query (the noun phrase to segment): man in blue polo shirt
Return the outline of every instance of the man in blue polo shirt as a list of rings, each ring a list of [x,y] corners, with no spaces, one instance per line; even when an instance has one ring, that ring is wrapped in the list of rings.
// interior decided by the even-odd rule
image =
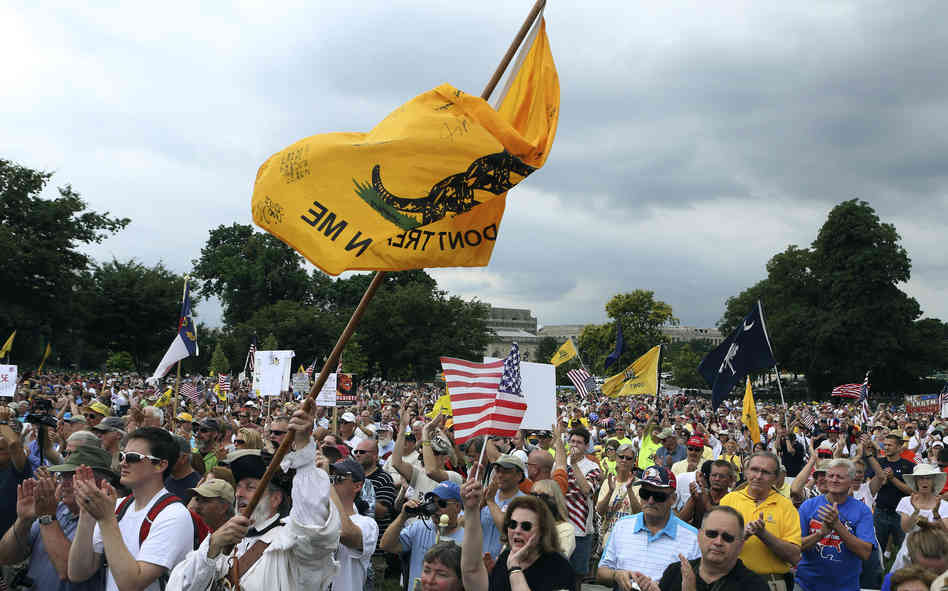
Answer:
[[[827,492],[823,495],[809,499],[800,506],[799,512],[802,536],[802,557],[797,567],[795,588],[804,591],[858,591],[863,562],[869,558],[875,542],[872,512],[866,505],[849,494],[856,466],[848,459],[835,459],[828,464],[826,480]]]
[[[606,542],[596,575],[600,582],[611,587],[630,588],[630,582],[635,581],[643,590],[649,579],[659,581],[668,565],[680,561],[679,554],[690,560],[700,558],[697,529],[678,518],[671,512],[677,501],[674,475],[662,466],[655,465],[646,469],[641,478],[633,483],[642,487],[638,490],[643,512],[617,519]]]

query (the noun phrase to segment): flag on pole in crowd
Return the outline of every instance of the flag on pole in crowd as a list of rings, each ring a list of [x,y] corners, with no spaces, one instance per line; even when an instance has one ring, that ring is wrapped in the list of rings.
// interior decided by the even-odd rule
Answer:
[[[860,390],[860,407],[862,425],[865,426],[869,424],[870,414],[869,401],[868,403],[870,386],[869,380],[870,372],[867,370],[865,378]]]
[[[185,277],[184,292],[177,334],[155,371],[149,380],[157,380],[163,377],[175,363],[189,356],[198,356],[199,352],[195,325],[193,321],[189,288],[189,279]]]
[[[12,347],[13,342],[16,334],[16,330],[15,329],[8,338],[0,350],[0,359],[6,357],[9,353]]]
[[[156,401],[154,404],[155,407],[162,407],[168,405],[171,399],[173,392],[173,387],[169,387]]]
[[[751,371],[773,367],[776,363],[766,328],[761,304],[759,300],[742,322],[721,345],[706,355],[698,367],[698,371],[712,388],[712,407],[715,411],[726,395]]]
[[[577,391],[584,398],[596,392],[596,385],[595,378],[584,369],[574,369],[567,372],[567,376],[573,384]]]
[[[849,384],[845,384],[839,385],[833,388],[831,394],[832,396],[837,397],[855,399],[859,399],[861,395],[862,384],[858,383],[853,383]]]
[[[255,367],[255,357],[257,342],[257,336],[254,332],[252,339],[249,349],[247,359],[245,363],[245,371],[247,371],[247,375],[251,376],[251,380],[253,375]]]
[[[816,419],[813,414],[808,413],[802,416],[801,422],[807,430],[811,432],[815,424]]]
[[[643,355],[637,359],[622,372],[606,379],[602,386],[602,393],[607,396],[614,397],[638,395],[657,395],[658,391],[661,354],[661,345],[656,345]]]
[[[461,443],[479,435],[495,435],[503,437],[512,437],[520,427],[527,405],[521,389],[520,362],[518,345],[514,343],[508,356],[503,360],[480,363],[445,357],[441,361],[450,398],[453,414],[456,443]]]
[[[268,158],[258,170],[252,197],[253,222],[291,246],[325,272],[335,276],[346,270],[401,270],[433,267],[484,266],[489,262],[504,210],[507,191],[544,164],[555,136],[559,112],[559,83],[542,16],[525,39],[504,91],[497,94],[497,107],[446,84],[419,95],[395,110],[367,133],[329,133],[303,139]]]
[[[220,388],[224,393],[229,392],[230,388],[230,376],[227,374],[218,374],[218,384]]]
[[[47,360],[51,353],[51,343],[47,343],[41,362],[36,372],[41,372]]]
[[[318,358],[319,357],[313,359],[313,361],[307,369],[306,367],[305,373],[311,378],[315,370]]]
[[[614,351],[605,359],[604,368],[607,368],[618,360],[625,349],[625,345],[623,336],[621,323],[617,319],[616,324],[616,343]]]
[[[453,415],[450,398],[450,394],[446,393],[437,399],[432,410],[425,415],[429,418],[433,418],[440,414],[443,414],[449,417]]]
[[[578,352],[571,338],[567,338],[567,339],[554,354],[550,361],[554,366],[558,366],[577,356]]]
[[[756,408],[749,375],[746,379],[746,386],[743,401],[742,422],[748,428],[751,439],[755,444],[761,442],[761,438]]]

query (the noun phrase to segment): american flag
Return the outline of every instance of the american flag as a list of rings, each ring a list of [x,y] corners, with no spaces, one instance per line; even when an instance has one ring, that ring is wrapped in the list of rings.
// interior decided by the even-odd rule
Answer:
[[[186,383],[180,386],[180,393],[185,396],[193,402],[191,403],[198,404],[203,398],[203,392],[199,392],[197,388],[194,384],[190,383]]]
[[[481,363],[446,357],[440,359],[452,405],[456,443],[462,443],[479,435],[514,436],[519,428],[527,407],[521,388],[519,348],[515,342],[509,355],[503,360]]]
[[[222,392],[227,393],[230,389],[230,377],[225,374],[218,374],[218,382],[219,388]]]
[[[807,430],[811,432],[815,424],[816,419],[813,414],[807,414],[802,417],[801,421],[804,426]]]
[[[944,407],[948,402],[948,382],[946,382],[942,389],[940,393],[939,402],[939,414],[944,412]],[[942,413],[940,416],[944,416]]]
[[[860,398],[863,384],[855,383],[850,384],[845,384],[837,386],[832,389],[831,395],[835,397],[840,397],[856,399]]]
[[[585,369],[574,369],[567,372],[567,376],[576,388],[579,393],[584,397],[588,396],[590,393],[594,393],[596,385],[594,377],[589,374]]]
[[[864,381],[860,388],[860,401],[862,425],[865,426],[869,424],[870,410],[868,401],[870,388],[869,379],[870,372],[867,371]]]

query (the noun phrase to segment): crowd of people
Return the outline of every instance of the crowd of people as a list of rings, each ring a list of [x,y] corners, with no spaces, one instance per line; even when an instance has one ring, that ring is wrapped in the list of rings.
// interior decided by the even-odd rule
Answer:
[[[592,581],[622,591],[844,591],[864,589],[891,591],[943,590],[948,570],[948,454],[945,449],[948,422],[881,403],[865,423],[854,405],[831,402],[757,405],[757,430],[750,430],[737,400],[713,410],[708,400],[680,397],[582,398],[571,392],[557,394],[555,421],[547,428],[458,441],[450,414],[433,411],[443,386],[363,382],[354,405],[334,409],[306,404],[291,392],[262,400],[237,384],[222,398],[164,397],[135,375],[82,376],[52,373],[23,380],[9,403],[0,407],[0,557],[4,588],[114,590],[288,589],[470,591],[576,591]],[[288,452],[266,478],[273,455],[288,437]]]

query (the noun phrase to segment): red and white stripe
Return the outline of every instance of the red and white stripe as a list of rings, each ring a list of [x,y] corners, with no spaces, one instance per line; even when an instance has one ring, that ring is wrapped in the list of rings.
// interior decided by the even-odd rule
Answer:
[[[845,384],[834,387],[831,393],[832,396],[837,397],[841,397],[857,399],[860,398],[862,384],[856,383],[852,384]]]
[[[471,438],[481,435],[514,436],[519,428],[527,407],[525,397],[498,392],[504,366],[504,359],[486,363],[478,363],[454,358],[440,357],[447,388],[450,394],[453,416],[456,443],[462,443]]]

